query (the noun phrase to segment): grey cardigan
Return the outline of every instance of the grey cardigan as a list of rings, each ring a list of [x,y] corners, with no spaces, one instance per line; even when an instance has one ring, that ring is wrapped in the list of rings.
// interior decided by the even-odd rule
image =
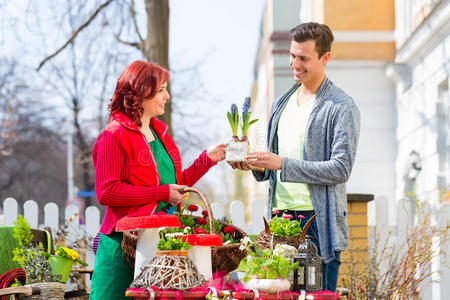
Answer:
[[[321,254],[324,264],[335,259],[334,251],[345,250],[348,245],[348,239],[346,183],[350,175],[355,157],[360,128],[360,113],[353,99],[332,83],[329,79],[325,78],[320,87],[310,116],[307,122],[304,145],[304,160],[298,160],[287,158],[283,158],[280,177],[281,181],[307,183],[315,211],[318,215],[317,220]],[[282,112],[290,97],[301,84],[295,83],[286,93],[276,100],[272,106],[268,129],[268,145],[269,151],[278,154],[278,147],[277,126]],[[270,180],[268,203],[268,217],[270,218],[276,182],[276,171],[265,170],[265,173],[253,171],[254,178],[259,181]]]

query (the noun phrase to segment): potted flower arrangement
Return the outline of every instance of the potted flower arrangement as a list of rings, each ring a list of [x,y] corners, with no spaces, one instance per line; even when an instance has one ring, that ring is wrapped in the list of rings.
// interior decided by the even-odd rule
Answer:
[[[258,121],[258,119],[250,120],[251,116],[250,105],[251,100],[250,97],[246,97],[242,109],[242,119],[241,126],[242,136],[240,139],[238,135],[239,120],[239,116],[238,109],[236,104],[232,104],[230,109],[227,113],[227,117],[232,130],[232,138],[226,150],[226,161],[233,162],[241,161],[245,161],[245,157],[248,152],[249,148],[249,144],[247,136],[249,126]]]
[[[71,271],[73,264],[80,264],[84,266],[88,265],[87,263],[81,260],[78,254],[75,250],[63,247],[56,245],[55,255],[50,256],[48,259],[54,273],[61,275],[61,282],[66,282]]]
[[[204,277],[199,273],[196,266],[188,256],[188,251],[191,245],[183,239],[184,232],[168,232],[171,230],[160,230],[160,240],[157,245],[158,250],[155,257],[145,266],[137,277],[133,281],[130,288],[140,288],[145,289],[153,286],[164,289],[186,290],[194,287],[203,285],[205,281]]]
[[[278,244],[287,244],[297,248],[304,239],[308,230],[316,216],[317,215],[312,216],[304,226],[303,229],[299,220],[293,220],[292,215],[284,214],[281,217],[277,216],[273,217],[269,222],[263,217],[265,228],[256,238],[255,243],[259,249],[272,248]],[[297,216],[301,219],[305,217],[302,216]],[[275,215],[279,213],[274,210]]]
[[[298,268],[298,262],[293,263],[293,259],[297,252],[297,248],[285,244],[281,244],[276,246],[273,252],[269,249],[249,251],[247,255],[242,261],[238,269],[246,273],[243,277],[244,285],[247,289],[256,289],[260,291],[272,293],[276,292],[289,290],[291,284],[289,280],[288,281],[289,272]],[[244,238],[242,242],[241,249],[251,250],[252,243],[249,238]]]

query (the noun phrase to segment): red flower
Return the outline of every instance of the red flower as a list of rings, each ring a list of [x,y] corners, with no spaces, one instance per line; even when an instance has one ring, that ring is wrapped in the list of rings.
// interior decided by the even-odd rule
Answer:
[[[273,214],[277,214],[275,215],[279,214],[279,211],[275,210],[277,211],[273,211]]]
[[[190,212],[194,212],[198,210],[198,206],[193,204],[189,205],[187,208]]]
[[[228,233],[233,234],[235,233],[235,229],[234,228],[230,226],[226,226],[224,229],[224,233]]]
[[[302,219],[306,217],[302,215],[298,215],[297,218]]]
[[[206,219],[202,218],[198,218],[197,220],[197,224],[202,225],[206,225],[207,223]]]
[[[184,229],[186,228],[186,225],[182,225],[181,228]]]
[[[154,214],[155,215],[165,215],[167,214],[163,211],[160,211]]]
[[[208,215],[208,211],[207,210],[203,210],[202,213],[202,215],[206,218]]]
[[[262,297],[258,297],[254,300],[264,300],[266,299]]]
[[[293,218],[293,216],[288,214],[283,214],[282,218],[288,218],[289,219]]]
[[[195,234],[199,234],[206,233],[206,231],[202,228],[195,228],[193,229]]]

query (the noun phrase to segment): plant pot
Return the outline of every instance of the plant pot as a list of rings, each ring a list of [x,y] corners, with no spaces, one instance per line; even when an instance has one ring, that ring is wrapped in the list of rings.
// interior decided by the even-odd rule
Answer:
[[[73,263],[73,260],[64,257],[53,255],[49,258],[49,262],[52,268],[53,273],[55,274],[59,274],[62,276],[61,281],[65,283],[67,280],[71,271]]]
[[[188,254],[188,250],[165,250],[161,251],[157,251],[156,253],[156,256],[161,256],[165,255],[174,256],[187,256]]]
[[[238,142],[230,141],[229,144],[226,149],[226,155],[225,160],[229,162],[238,162],[247,160],[245,158],[248,153],[249,146],[248,141]]]
[[[289,280],[287,279],[252,279],[244,283],[245,288],[249,290],[254,289],[255,289],[262,292],[273,293],[290,290],[289,289],[291,284]]]

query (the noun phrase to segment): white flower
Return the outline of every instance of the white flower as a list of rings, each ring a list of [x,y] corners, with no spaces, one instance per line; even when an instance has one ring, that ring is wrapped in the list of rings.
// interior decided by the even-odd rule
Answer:
[[[180,232],[176,232],[174,233],[169,233],[165,234],[166,237],[170,237],[173,238],[178,236],[182,236],[184,234]]]
[[[191,228],[192,227],[186,226],[183,231],[186,235],[187,234],[190,232]]]
[[[225,245],[230,244],[232,242],[229,240],[224,243],[222,244]]]
[[[245,247],[245,245],[241,244],[239,248],[239,250],[244,251],[248,248]]]
[[[295,247],[285,244],[277,244],[273,252],[274,255],[287,258],[288,259],[292,259],[297,254],[297,250]]]
[[[241,240],[241,244],[247,246],[251,244],[252,243],[251,239],[247,236],[246,236]]]

